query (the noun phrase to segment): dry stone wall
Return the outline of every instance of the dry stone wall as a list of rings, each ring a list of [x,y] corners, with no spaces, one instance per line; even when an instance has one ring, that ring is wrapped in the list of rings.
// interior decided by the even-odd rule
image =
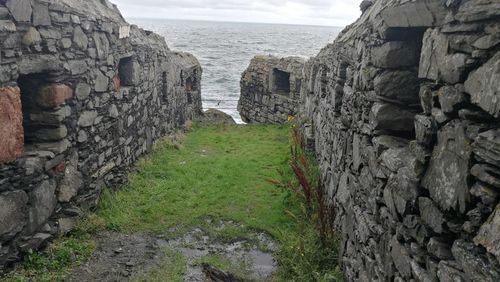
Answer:
[[[312,140],[320,163],[322,183],[337,214],[335,225],[341,236],[341,255],[346,281],[500,281],[500,48],[500,2],[496,0],[364,0],[361,5],[363,13],[360,19],[345,29],[334,42],[323,49],[318,56],[308,61],[303,69],[299,107],[296,111],[306,123],[307,138]],[[242,104],[250,107],[241,109],[243,116],[254,122],[281,122],[260,98],[267,90],[269,71],[278,65],[278,61],[268,60],[263,64],[254,59],[242,80]],[[264,112],[264,118],[254,113]]]
[[[246,71],[242,74],[241,85],[241,94],[238,106],[239,111],[243,121],[250,123],[282,123],[287,120],[288,116],[295,116],[298,111],[298,103],[300,96],[301,83],[303,82],[302,71],[305,61],[304,59],[297,57],[278,58],[271,56],[255,56]]]
[[[126,181],[127,170],[143,154],[150,151],[155,140],[172,132],[189,120],[201,115],[200,79],[202,70],[196,58],[189,54],[171,51],[161,36],[127,24],[115,6],[106,0],[0,0],[0,268],[18,259],[21,255],[39,247],[58,234],[63,234],[71,230],[77,217],[85,210],[96,206],[103,187],[114,187]]]
[[[412,1],[378,0],[363,1],[361,18],[342,32],[334,43],[323,49],[317,57],[307,63],[302,93],[301,112],[311,121],[325,190],[330,196],[337,212],[336,226],[342,236],[342,258],[346,279],[350,281],[500,281],[500,212],[499,197],[500,189],[499,136],[500,54],[500,1],[489,0],[436,1],[432,0]]]

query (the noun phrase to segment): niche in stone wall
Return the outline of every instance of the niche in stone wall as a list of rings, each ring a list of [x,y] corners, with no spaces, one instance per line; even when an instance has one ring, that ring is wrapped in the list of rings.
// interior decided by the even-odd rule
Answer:
[[[139,75],[140,67],[138,62],[132,57],[126,57],[119,60],[118,71],[121,86],[136,86],[139,80]]]
[[[271,88],[273,92],[282,95],[286,95],[287,97],[290,93],[290,73],[276,69],[273,69],[272,78],[272,83]]]
[[[70,107],[66,105],[66,102],[73,97],[73,89],[62,83],[55,82],[51,74],[47,73],[21,75],[17,82],[20,89],[23,117],[23,124],[25,139],[25,149],[28,150],[34,147],[30,146],[45,143],[52,143],[60,141],[66,138],[67,134],[67,129],[64,123],[65,119],[70,115],[71,111]]]

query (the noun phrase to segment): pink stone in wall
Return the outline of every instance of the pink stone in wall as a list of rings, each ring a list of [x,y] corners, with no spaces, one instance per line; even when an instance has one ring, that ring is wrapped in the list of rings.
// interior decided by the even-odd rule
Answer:
[[[54,108],[59,106],[65,103],[65,102],[73,97],[73,90],[69,86],[62,84],[50,84],[40,88],[36,97],[36,102],[40,107],[47,108]]]
[[[5,87],[0,89],[0,165],[14,161],[23,155],[24,143],[23,116],[22,110],[20,89],[17,87]]]

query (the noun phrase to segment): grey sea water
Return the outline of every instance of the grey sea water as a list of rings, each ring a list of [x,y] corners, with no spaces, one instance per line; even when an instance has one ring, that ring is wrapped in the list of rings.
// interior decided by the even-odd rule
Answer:
[[[204,109],[217,108],[229,114],[240,123],[241,119],[236,109],[240,93],[240,78],[242,73],[247,67],[254,56],[260,54],[270,54],[278,56],[289,56],[294,55],[308,57],[315,56],[323,47],[332,42],[342,28],[338,27],[330,27],[245,23],[214,22],[198,21],[147,19],[130,19],[129,21],[145,29],[153,31],[165,37],[167,42],[172,50],[178,50],[192,53],[199,59],[203,69],[202,88],[203,105]]]

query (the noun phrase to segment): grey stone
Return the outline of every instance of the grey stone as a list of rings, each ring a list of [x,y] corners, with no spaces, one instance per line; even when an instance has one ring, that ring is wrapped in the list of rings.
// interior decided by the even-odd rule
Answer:
[[[62,125],[54,128],[42,128],[35,131],[34,134],[37,140],[46,141],[58,141],[63,139],[68,135],[68,131],[66,126]]]
[[[371,50],[372,62],[376,67],[394,69],[405,68],[413,66],[417,66],[419,62],[419,55],[421,47],[417,44],[411,41],[389,41],[380,46],[374,47]],[[412,73],[411,76],[413,77],[417,77],[417,74]],[[400,77],[405,77],[404,75]]]
[[[82,101],[88,98],[90,94],[91,90],[91,88],[88,84],[84,83],[78,83],[75,89],[75,94],[78,100],[82,100]]]
[[[458,240],[453,243],[452,252],[454,257],[461,266],[464,271],[466,277],[471,281],[480,281],[491,282],[500,281],[500,272],[497,271],[493,265],[491,265],[485,256],[479,254],[479,250],[471,243],[467,242],[463,240]]]
[[[443,124],[447,123],[451,118],[442,111],[441,109],[437,108],[433,108],[431,114],[433,118],[437,123],[442,125]]]
[[[73,60],[68,62],[68,68],[74,76],[75,75],[82,74],[88,71],[88,67],[87,63],[83,60]]]
[[[49,72],[62,70],[62,64],[60,60],[56,56],[52,55],[23,55],[20,62],[18,66],[20,74],[29,74]]]
[[[422,108],[424,114],[431,114],[433,106],[433,94],[432,87],[434,86],[427,84],[423,84],[420,89],[419,94],[420,99]]]
[[[77,220],[74,218],[61,218],[57,221],[59,228],[59,232],[61,235],[65,235],[67,234],[76,228],[77,224]]]
[[[495,117],[500,119],[500,53],[498,53],[485,64],[470,74],[465,83],[465,89],[471,96],[471,101]]]
[[[26,33],[24,34],[22,42],[25,46],[32,46],[40,43],[42,39],[41,38],[40,33],[38,32],[36,28],[30,27]]]
[[[86,50],[88,46],[89,41],[87,36],[83,31],[80,26],[76,26],[74,30],[73,37],[73,41],[76,45],[78,47],[83,50]]]
[[[17,191],[15,192],[9,192],[0,194],[0,218],[3,220],[0,220],[0,240],[5,241],[11,239],[22,230],[27,221],[27,212],[26,214],[27,207],[28,197],[25,192],[21,191]]]
[[[391,253],[392,258],[397,269],[403,276],[407,278],[411,277],[411,268],[410,261],[411,263],[410,255],[408,251],[405,247],[405,246],[398,242],[398,240],[394,237],[391,241],[390,243]]]
[[[60,44],[61,48],[65,49],[69,49],[72,45],[72,43],[71,39],[67,38],[63,38],[62,40],[61,38]]]
[[[445,34],[440,33],[439,29],[429,29],[425,34],[423,43],[422,54],[420,59],[419,76],[421,78],[425,78],[436,81],[442,81],[453,84],[460,82],[462,80],[466,70],[466,62],[469,58],[469,56],[463,53],[459,53],[449,54],[448,52],[449,40]]]
[[[0,32],[15,32],[17,31],[17,27],[16,27],[15,23],[9,20],[0,20]]]
[[[373,5],[373,1],[371,0],[363,0],[360,5],[360,8],[363,13],[370,7]]]
[[[95,32],[92,37],[94,41],[96,47],[98,59],[105,59],[108,57],[109,51],[109,42],[107,37],[105,33],[101,33]]]
[[[82,175],[73,165],[70,164],[66,166],[64,179],[60,182],[58,197],[59,202],[68,202],[79,193],[77,192],[82,188],[83,184]]]
[[[431,117],[423,115],[415,115],[415,127],[416,139],[421,145],[428,146],[432,144],[436,138],[437,130],[437,125],[435,120]]]
[[[500,130],[490,130],[477,135],[479,136],[474,140],[476,141],[472,144],[472,148],[476,158],[483,162],[484,162],[500,167]]]
[[[450,261],[444,261],[444,260],[439,263],[438,268],[437,275],[440,282],[467,282],[468,280],[463,272],[459,270],[457,265],[454,263]]]
[[[470,191],[471,195],[472,195],[480,199],[482,203],[486,206],[491,206],[495,204],[500,195],[500,192],[496,189],[484,183],[478,182],[476,182],[473,186]]]
[[[431,199],[422,197],[418,199],[420,212],[423,221],[437,233],[440,234],[444,231],[443,225],[446,221],[444,216],[442,212],[435,205]]]
[[[407,211],[410,211],[416,207],[416,202],[419,195],[418,179],[412,175],[407,168],[401,168],[397,174],[393,174],[388,181],[386,188],[391,191],[393,202],[397,212],[401,215],[405,215]]]
[[[469,190],[468,183],[469,165],[471,160],[472,150],[470,142],[466,136],[464,125],[458,121],[452,121],[443,127],[438,133],[438,143],[434,150],[427,172],[422,182],[422,186],[429,190],[432,199],[436,201],[442,210],[447,211],[452,209],[461,212],[465,212],[467,202],[469,201]]]
[[[14,19],[18,22],[30,22],[32,13],[31,0],[9,0],[6,2],[6,6],[10,11]]]
[[[109,84],[109,78],[99,71],[97,71],[96,74],[94,82],[95,83],[94,87],[96,92],[104,92],[108,90]]]
[[[49,112],[51,111],[46,111],[35,113],[31,113],[29,116],[31,121],[39,122],[45,124],[54,125],[58,125],[71,115],[71,107],[67,106],[65,106],[55,111]]]
[[[406,132],[414,132],[414,121],[415,113],[405,110],[395,105],[390,104],[386,103],[375,103],[372,108],[370,116],[370,123],[375,130],[399,131]]]
[[[43,225],[52,214],[56,206],[57,202],[55,194],[56,184],[53,180],[49,181],[47,180],[42,183],[37,187],[30,193],[30,206],[29,211],[28,232],[31,233],[35,232],[39,227]]]
[[[408,144],[408,140],[388,135],[383,135],[381,136],[373,137],[372,142],[374,144],[375,150],[378,156],[379,155],[381,154],[385,151],[389,149],[393,149],[402,148],[406,147]]]
[[[51,19],[49,13],[48,5],[37,1],[32,2],[33,12],[33,25],[36,26],[50,26],[51,24]]]
[[[80,143],[85,143],[88,139],[88,135],[85,130],[80,130],[78,133],[77,141]]]
[[[84,111],[80,116],[78,121],[78,125],[81,127],[89,127],[93,125],[98,115],[99,114],[95,111]]]
[[[500,3],[495,1],[487,0],[477,0],[475,1],[462,1],[463,3],[459,8],[454,18],[457,20],[465,22],[471,22],[489,19],[500,16]]]
[[[491,48],[499,44],[500,44],[500,35],[496,34],[492,34],[490,35],[486,35],[476,40],[473,44],[474,47],[480,49],[482,49],[486,50]]]
[[[448,86],[444,86],[438,91],[438,96],[442,111],[445,113],[450,113],[454,112],[459,109],[460,105],[468,101],[468,97],[466,96],[464,92],[460,91],[457,87]]]
[[[396,101],[413,104],[419,104],[419,90],[420,86],[418,77],[417,73],[410,71],[386,71],[375,77],[373,82],[375,91],[377,95]]]
[[[500,203],[494,211],[490,216],[486,222],[481,226],[480,230],[474,240],[475,245],[480,245],[486,248],[488,252],[496,256],[497,259],[500,260]]]
[[[38,233],[34,235],[34,236],[27,240],[22,242],[19,246],[22,251],[26,253],[29,253],[33,251],[37,250],[47,242],[53,237],[51,234],[43,233]]]
[[[500,188],[500,169],[497,168],[489,165],[483,164],[477,164],[473,166],[471,170],[471,174],[477,178],[475,179],[477,179],[489,185],[493,186],[497,188]]]

